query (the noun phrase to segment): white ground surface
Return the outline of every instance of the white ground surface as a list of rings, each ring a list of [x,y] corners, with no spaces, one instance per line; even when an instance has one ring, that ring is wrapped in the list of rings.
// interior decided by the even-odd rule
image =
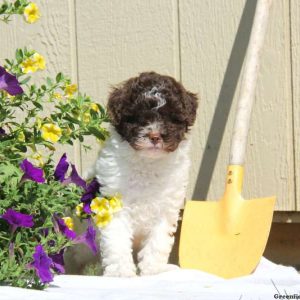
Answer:
[[[92,300],[100,299],[115,300],[146,300],[150,299],[185,300],[204,299],[202,300],[218,299],[222,300],[261,299],[300,299],[300,276],[294,268],[277,265],[263,258],[254,273],[248,276],[235,279],[227,280],[200,271],[179,269],[173,271],[152,276],[139,277],[133,278],[114,278],[90,276],[84,276],[64,275],[56,276],[54,282],[44,291],[37,291],[8,287],[4,286],[0,287],[0,300],[22,300],[26,299],[35,300],[81,300],[85,299]]]

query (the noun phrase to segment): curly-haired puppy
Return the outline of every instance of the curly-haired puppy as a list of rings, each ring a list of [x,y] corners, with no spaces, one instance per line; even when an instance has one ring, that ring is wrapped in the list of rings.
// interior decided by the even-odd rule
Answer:
[[[102,186],[101,190],[102,194],[112,195],[116,193],[121,193],[124,207],[100,233],[100,245],[104,275],[109,276],[135,276],[137,272],[133,257],[133,250],[137,251],[138,269],[141,275],[154,274],[169,270],[171,266],[167,264],[169,255],[174,241],[173,235],[176,230],[179,210],[183,206],[189,171],[189,154],[190,142],[186,135],[196,119],[197,101],[196,95],[186,90],[181,84],[171,77],[160,75],[154,72],[146,72],[128,80],[113,89],[108,100],[108,112],[112,122],[111,135],[101,152],[95,166],[96,176]]]

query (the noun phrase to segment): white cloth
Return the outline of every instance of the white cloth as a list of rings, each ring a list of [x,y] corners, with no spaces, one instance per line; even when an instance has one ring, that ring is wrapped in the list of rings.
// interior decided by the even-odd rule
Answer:
[[[35,300],[82,300],[86,299],[91,300],[135,300],[192,300],[201,299],[205,300],[216,299],[224,300],[267,299],[300,299],[300,276],[294,268],[277,265],[263,258],[254,273],[248,276],[227,280],[200,271],[194,270],[180,269],[152,276],[148,276],[131,278],[114,278],[94,276],[86,276],[64,275],[56,276],[51,285],[44,291],[29,290],[4,286],[0,286],[0,300],[22,300],[26,299]],[[287,298],[287,296],[293,297],[295,298]]]

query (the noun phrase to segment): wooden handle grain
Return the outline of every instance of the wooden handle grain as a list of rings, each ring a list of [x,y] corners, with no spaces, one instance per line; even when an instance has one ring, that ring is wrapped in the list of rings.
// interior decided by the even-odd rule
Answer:
[[[232,165],[243,165],[245,160],[246,147],[250,121],[251,113],[255,96],[255,91],[259,67],[259,59],[265,36],[270,8],[272,0],[258,0],[256,8],[254,20],[247,52],[243,75],[241,85],[240,95],[238,103],[236,117],[234,125],[233,135],[231,145],[229,164]]]

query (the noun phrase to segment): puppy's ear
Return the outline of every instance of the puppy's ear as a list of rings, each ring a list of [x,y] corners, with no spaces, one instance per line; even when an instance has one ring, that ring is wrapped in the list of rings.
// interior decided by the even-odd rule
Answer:
[[[132,95],[134,91],[136,83],[136,78],[132,78],[128,80],[115,87],[113,87],[108,99],[107,107],[107,111],[110,118],[112,124],[115,126],[119,125],[121,121],[122,117],[126,116],[126,115],[130,114],[132,107],[128,104],[132,103]]]
[[[187,127],[189,127],[193,125],[195,121],[196,117],[197,110],[198,106],[198,99],[196,94],[186,91],[184,91],[183,96],[183,101],[186,112],[186,119]]]
[[[115,126],[119,124],[121,120],[122,111],[123,103],[123,99],[124,95],[122,87],[118,88],[113,88],[113,89],[109,96],[107,106],[107,111],[112,124]]]

